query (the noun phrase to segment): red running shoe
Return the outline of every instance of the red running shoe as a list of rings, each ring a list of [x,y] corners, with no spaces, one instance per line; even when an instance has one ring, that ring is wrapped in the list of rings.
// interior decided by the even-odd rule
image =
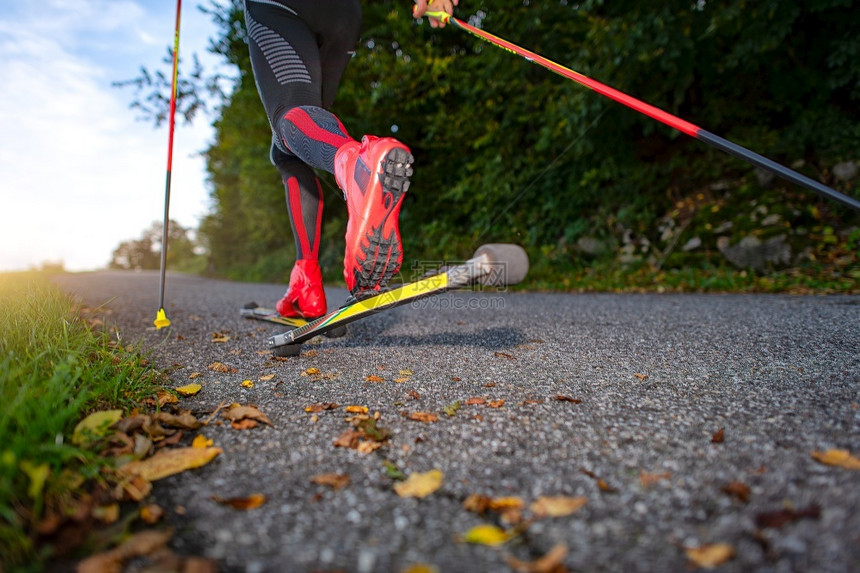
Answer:
[[[351,293],[370,290],[380,290],[399,271],[403,257],[398,221],[402,200],[409,187],[413,158],[408,147],[394,139],[365,136],[360,143],[352,141],[340,147],[335,154],[335,179],[345,195],[349,217],[346,233],[346,248],[344,260],[344,278]]]
[[[298,317],[309,319],[316,318],[326,314],[327,305],[322,283],[321,271],[317,260],[303,259],[297,260],[291,273],[289,287],[282,299],[277,302],[276,307],[277,312],[282,316],[294,318]]]

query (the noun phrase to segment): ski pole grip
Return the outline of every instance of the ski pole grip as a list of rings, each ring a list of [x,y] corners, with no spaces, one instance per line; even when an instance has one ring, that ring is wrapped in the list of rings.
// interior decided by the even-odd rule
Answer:
[[[423,14],[424,16],[437,19],[438,20],[445,24],[448,24],[451,18],[451,15],[443,11],[428,11]]]

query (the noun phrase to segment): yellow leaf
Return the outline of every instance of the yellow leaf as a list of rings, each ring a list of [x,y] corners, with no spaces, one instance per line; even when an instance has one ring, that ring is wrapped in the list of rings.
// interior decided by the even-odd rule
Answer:
[[[20,469],[30,478],[30,484],[27,491],[28,496],[34,499],[40,496],[47,480],[50,474],[50,467],[44,463],[37,466],[28,460],[22,460],[19,465]]]
[[[140,515],[141,519],[146,523],[151,525],[156,523],[161,520],[164,515],[164,510],[158,504],[149,504],[141,508]]]
[[[336,491],[350,484],[350,478],[347,474],[329,473],[325,474],[319,474],[312,477],[310,481],[313,483],[320,485],[326,485],[332,487],[332,489]]]
[[[364,406],[356,405],[350,405],[345,408],[345,411],[348,413],[367,414],[369,411],[368,407]]]
[[[181,387],[175,388],[175,391],[184,396],[192,396],[197,394],[203,387],[198,383],[193,383]]]
[[[122,410],[106,410],[92,413],[79,422],[74,429],[71,440],[73,444],[80,446],[85,445],[105,435],[110,427],[122,418]]]
[[[583,497],[547,496],[540,496],[536,501],[531,504],[530,508],[537,518],[550,517],[561,517],[569,515],[577,511],[587,503],[587,498]]]
[[[131,477],[136,476],[148,481],[154,481],[188,470],[200,467],[208,463],[223,451],[218,447],[197,448],[187,447],[172,449],[162,449],[148,459],[132,461],[119,468],[120,473]]]
[[[322,372],[317,368],[313,367],[307,369],[300,374],[303,376],[313,376],[318,375]]]
[[[845,469],[856,470],[860,469],[860,459],[852,455],[848,450],[831,449],[824,452],[813,451],[811,455],[817,461],[823,464],[827,465],[840,467]]]
[[[241,386],[248,388],[253,388],[254,386],[254,382],[248,379],[245,379],[241,384]]]
[[[401,497],[411,497],[422,498],[427,496],[438,490],[441,486],[443,482],[443,472],[437,469],[422,473],[413,473],[405,480],[394,484],[393,487],[396,493]]]
[[[203,434],[199,434],[193,439],[191,447],[194,448],[205,448],[209,447],[213,445],[213,439],[207,439]]]
[[[483,524],[474,527],[463,535],[463,541],[470,543],[492,546],[497,546],[503,544],[513,537],[513,533],[504,530],[496,526],[488,524]]]
[[[399,373],[402,376],[412,376],[413,374],[412,370],[404,369],[402,370],[400,370]]]
[[[701,546],[695,548],[689,547],[685,548],[685,552],[690,561],[697,566],[710,569],[718,566],[734,557],[735,551],[731,545],[723,543],[718,543]]]

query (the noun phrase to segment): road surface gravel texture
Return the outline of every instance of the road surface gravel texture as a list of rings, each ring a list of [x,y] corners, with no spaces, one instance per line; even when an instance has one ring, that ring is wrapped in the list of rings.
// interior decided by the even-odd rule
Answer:
[[[408,305],[351,324],[346,338],[313,340],[300,357],[278,360],[261,352],[278,326],[241,318],[238,309],[249,300],[270,306],[282,295],[283,285],[245,284],[169,274],[165,293],[171,328],[157,331],[151,326],[157,309],[158,274],[105,272],[59,276],[59,284],[91,305],[106,304],[126,345],[141,341],[156,366],[169,370],[173,386],[188,385],[191,372],[201,372],[202,392],[181,402],[201,417],[222,403],[255,404],[274,424],[243,431],[212,423],[201,431],[224,451],[210,465],[156,482],[153,496],[168,511],[178,553],[216,558],[222,571],[297,571],[400,572],[415,564],[433,565],[441,572],[512,571],[508,557],[532,562],[560,543],[570,550],[563,564],[572,571],[688,571],[694,569],[684,549],[722,543],[732,546],[735,555],[718,567],[720,571],[801,572],[858,571],[860,567],[860,472],[818,463],[811,452],[841,449],[860,455],[860,296],[518,293],[462,291]],[[529,505],[541,496],[586,497],[586,505],[571,515],[525,521],[516,537],[497,547],[462,542],[462,535],[484,522],[506,527],[495,513],[479,515],[462,507],[471,494],[523,499],[522,518],[530,519]],[[393,434],[383,447],[367,454],[332,443],[348,429],[346,405],[366,405]],[[397,496],[387,460],[405,475],[437,469],[444,473],[442,488],[422,499]],[[267,502],[257,509],[241,511],[213,502],[211,496],[241,497],[262,492]],[[313,475],[346,473],[351,483],[340,490],[310,482]],[[434,424],[408,419],[413,411],[439,414]],[[307,406],[335,402],[340,408],[309,414]],[[729,487],[734,481],[749,487],[747,502]],[[236,370],[225,374],[207,369],[216,360]],[[345,300],[346,290],[331,289],[330,305]],[[442,410],[458,400],[462,406],[450,416]],[[484,398],[488,403],[465,405],[470,398]]]

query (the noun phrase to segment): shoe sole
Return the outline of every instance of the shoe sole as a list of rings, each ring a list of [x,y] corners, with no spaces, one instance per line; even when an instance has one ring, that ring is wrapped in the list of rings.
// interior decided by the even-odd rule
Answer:
[[[382,201],[387,204],[387,209],[376,225],[371,225],[372,231],[365,236],[369,244],[364,250],[365,258],[361,265],[361,272],[354,268],[355,284],[354,292],[384,288],[393,276],[399,272],[402,259],[402,249],[398,221],[393,220],[393,227],[387,238],[382,234],[392,213],[398,212],[402,200],[410,185],[410,178],[413,173],[412,167],[413,157],[407,149],[396,147],[388,152],[380,163],[379,179],[384,190]]]

